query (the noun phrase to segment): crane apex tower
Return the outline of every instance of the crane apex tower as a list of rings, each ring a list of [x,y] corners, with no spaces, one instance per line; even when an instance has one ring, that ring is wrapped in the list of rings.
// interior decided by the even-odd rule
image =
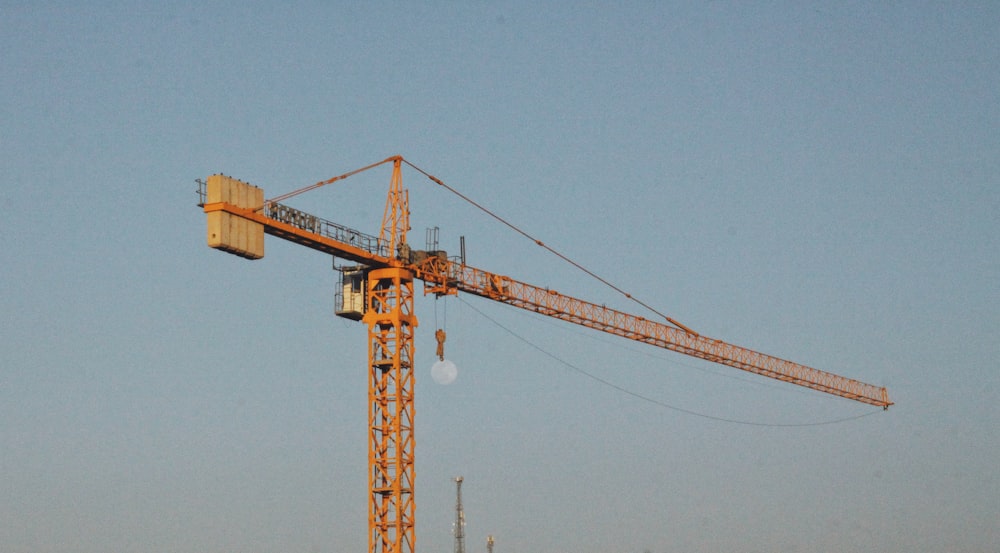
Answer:
[[[208,177],[206,185],[207,239],[208,246],[249,259],[261,259],[264,255],[264,226],[260,223],[223,210],[209,211],[209,205],[224,203],[252,212],[261,209],[264,205],[264,197],[262,189],[239,180],[219,174]]]

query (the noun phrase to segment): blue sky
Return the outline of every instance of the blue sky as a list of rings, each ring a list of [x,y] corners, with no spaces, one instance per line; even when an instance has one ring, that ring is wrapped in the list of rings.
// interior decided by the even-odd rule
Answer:
[[[475,298],[417,300],[417,551],[451,551],[455,476],[464,475],[467,551],[482,551],[491,533],[498,553],[574,550],[583,553],[689,551],[991,551],[1000,540],[1000,412],[997,407],[1000,312],[1000,107],[1000,10],[992,3],[581,3],[273,4],[169,3],[24,4],[0,3],[0,158],[3,170],[0,264],[0,549],[11,552],[336,552],[366,548],[366,329],[332,315],[336,275],[327,256],[268,237],[266,258],[251,263],[207,248],[193,180],[221,171],[263,187],[269,198],[398,153],[642,300],[702,333],[888,388],[897,404],[887,412],[592,333]],[[413,241],[422,245],[425,227],[440,226],[442,247],[454,251],[464,235],[471,265],[641,314],[642,310],[410,171]],[[375,171],[294,199],[291,205],[370,233],[378,229],[390,175]],[[447,357],[459,367],[458,380],[444,387],[430,379],[436,325],[448,329]],[[654,400],[639,400],[582,373]]]

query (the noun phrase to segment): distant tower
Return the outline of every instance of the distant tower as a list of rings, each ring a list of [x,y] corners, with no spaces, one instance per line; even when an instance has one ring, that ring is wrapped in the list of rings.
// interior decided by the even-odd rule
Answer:
[[[462,503],[461,488],[463,480],[462,475],[455,478],[457,489],[456,516],[454,532],[455,538],[455,553],[465,553],[465,531],[464,533],[465,521]]]
[[[487,547],[487,553],[493,553],[494,539],[493,535],[489,535],[488,534],[486,543]]]

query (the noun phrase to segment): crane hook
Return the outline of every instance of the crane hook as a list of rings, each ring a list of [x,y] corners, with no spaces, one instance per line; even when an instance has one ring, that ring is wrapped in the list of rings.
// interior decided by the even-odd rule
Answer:
[[[446,339],[446,334],[444,330],[439,328],[435,333],[435,338],[437,342],[436,354],[439,358],[439,360],[444,361],[444,343]]]

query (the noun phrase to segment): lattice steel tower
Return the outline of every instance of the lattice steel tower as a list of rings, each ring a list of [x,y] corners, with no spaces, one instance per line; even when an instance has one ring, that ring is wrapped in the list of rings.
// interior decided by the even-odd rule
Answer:
[[[462,502],[461,488],[463,480],[463,476],[457,476],[455,480],[457,488],[456,511],[456,519],[454,525],[455,544],[454,553],[465,553],[465,534],[464,530],[465,524],[465,520]]]

